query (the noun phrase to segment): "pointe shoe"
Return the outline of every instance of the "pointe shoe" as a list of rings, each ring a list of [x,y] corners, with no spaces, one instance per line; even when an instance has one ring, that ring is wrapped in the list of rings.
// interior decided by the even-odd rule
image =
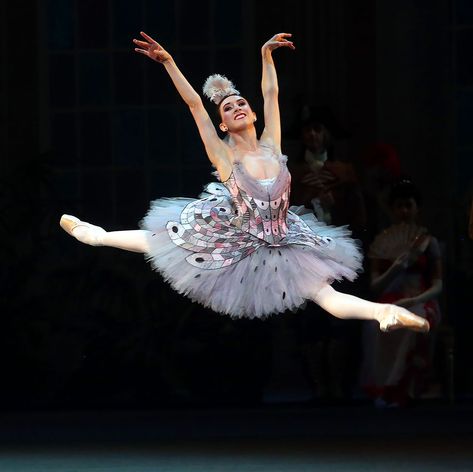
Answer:
[[[403,328],[412,329],[410,330],[427,333],[430,328],[428,321],[421,317],[414,314],[399,306],[386,304],[382,308],[383,312],[379,319],[380,327],[381,331],[387,332]]]
[[[63,214],[60,220],[60,225],[67,233],[83,243],[95,246],[99,246],[103,245],[103,237],[107,232],[102,228],[83,221],[71,215]]]

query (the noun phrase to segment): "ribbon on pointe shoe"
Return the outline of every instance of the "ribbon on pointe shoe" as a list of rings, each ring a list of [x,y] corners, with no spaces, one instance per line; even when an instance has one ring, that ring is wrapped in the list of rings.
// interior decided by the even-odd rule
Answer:
[[[74,216],[64,214],[60,220],[60,225],[67,233],[83,243],[94,246],[103,246],[103,237],[107,232],[102,228],[83,221]],[[82,229],[73,234],[73,231],[78,228]]]
[[[426,333],[430,330],[430,326],[427,320],[408,311],[400,307],[393,305],[387,305],[387,312],[380,321],[380,327],[381,331],[386,332],[392,331],[397,329],[406,328],[418,332],[422,332]]]
[[[81,222],[79,219],[71,215],[70,215],[65,214],[61,216],[60,223],[61,228],[65,231],[70,235],[73,236],[72,232]]]

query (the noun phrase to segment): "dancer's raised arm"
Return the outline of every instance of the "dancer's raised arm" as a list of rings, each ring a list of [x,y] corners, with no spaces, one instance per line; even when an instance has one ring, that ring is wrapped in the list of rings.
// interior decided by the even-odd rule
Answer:
[[[135,51],[148,57],[164,66],[178,92],[184,101],[189,107],[197,126],[208,156],[210,160],[220,172],[221,168],[226,168],[231,165],[227,155],[227,148],[219,137],[211,120],[203,104],[200,96],[189,83],[177,66],[172,57],[160,44],[144,32],[139,32],[144,40],[133,39],[136,46]]]
[[[264,113],[265,127],[261,137],[261,141],[269,143],[279,151],[281,143],[281,134],[280,117],[278,99],[278,84],[276,71],[272,55],[272,51],[280,47],[288,47],[295,50],[293,42],[287,39],[293,35],[287,33],[279,33],[274,36],[263,45],[261,50],[262,56],[262,81],[261,83],[264,102]]]

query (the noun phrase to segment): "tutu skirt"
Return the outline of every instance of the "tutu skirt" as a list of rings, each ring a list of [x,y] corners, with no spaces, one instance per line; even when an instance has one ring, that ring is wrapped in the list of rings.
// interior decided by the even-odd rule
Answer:
[[[323,285],[343,278],[353,280],[362,267],[362,257],[358,242],[350,238],[350,231],[345,227],[332,227],[318,221],[312,213],[296,216],[291,206],[289,213],[293,218],[301,219],[316,235],[324,238],[329,242],[318,247],[312,247],[295,242],[293,236],[290,243],[286,244],[260,246],[254,252],[231,265],[214,269],[203,269],[190,264],[186,259],[190,252],[174,243],[170,237],[167,228],[168,222],[179,221],[180,216],[186,206],[197,200],[189,198],[164,198],[153,201],[150,209],[140,225],[142,229],[148,230],[150,250],[146,257],[152,265],[176,291],[217,312],[230,315],[235,318],[263,318],[271,314],[297,309],[308,299],[312,298]]]

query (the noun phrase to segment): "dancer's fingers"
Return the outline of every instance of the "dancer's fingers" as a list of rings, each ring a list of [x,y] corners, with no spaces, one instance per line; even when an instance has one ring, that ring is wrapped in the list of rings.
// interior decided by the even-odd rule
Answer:
[[[272,38],[279,41],[281,40],[285,40],[285,38],[290,37],[292,37],[292,34],[290,33],[278,33]]]
[[[149,56],[149,54],[147,50],[139,49],[140,48],[135,48],[134,51],[144,55]]]
[[[274,41],[270,44],[273,44],[276,48],[279,47],[288,47],[292,49],[295,49],[293,42],[285,40],[280,40],[282,41]]]
[[[281,45],[288,47],[292,49],[295,49],[295,45],[291,42],[287,41],[288,42],[285,42]]]
[[[150,46],[150,44],[146,42],[135,39],[133,39],[133,42],[143,48],[146,48]]]
[[[140,34],[151,43],[156,43],[156,41],[144,32],[142,31],[141,30]]]

